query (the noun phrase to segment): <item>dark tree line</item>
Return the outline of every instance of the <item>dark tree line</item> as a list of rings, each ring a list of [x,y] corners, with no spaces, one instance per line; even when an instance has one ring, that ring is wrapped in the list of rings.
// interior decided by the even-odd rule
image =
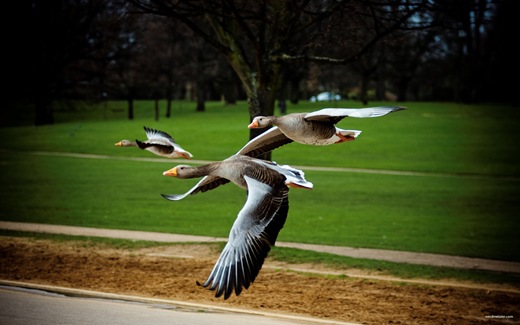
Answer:
[[[12,19],[3,21],[5,53],[2,97],[9,107],[20,101],[30,101],[35,107],[35,125],[53,123],[52,101],[67,99],[104,100],[114,98],[128,100],[128,118],[133,118],[133,100],[143,98],[168,100],[167,117],[171,112],[172,100],[190,95],[197,100],[196,110],[204,111],[205,100],[220,98],[232,103],[239,98],[247,99],[251,118],[259,114],[273,114],[276,100],[290,100],[294,102],[323,90],[334,90],[346,95],[348,89],[356,88],[355,97],[366,104],[373,99],[385,100],[393,93],[398,101],[417,100],[450,100],[464,102],[498,101],[516,103],[514,85],[505,76],[518,74],[517,44],[514,40],[513,16],[519,6],[516,0],[385,0],[381,1],[365,0],[339,1],[315,0],[221,0],[217,1],[131,0],[20,0],[4,5]]]

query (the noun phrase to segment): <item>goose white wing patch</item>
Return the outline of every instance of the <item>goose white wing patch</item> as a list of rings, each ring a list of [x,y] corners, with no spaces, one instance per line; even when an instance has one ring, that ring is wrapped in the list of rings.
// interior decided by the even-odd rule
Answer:
[[[274,162],[263,161],[259,161],[259,163],[263,164],[272,169],[285,176],[286,180],[286,184],[290,183],[304,188],[311,189],[313,188],[313,183],[309,182],[305,179],[305,175],[304,171],[292,167],[288,165],[281,165],[281,166]]]
[[[332,118],[343,118],[347,117],[362,118],[367,118],[378,117],[386,115],[393,112],[405,109],[405,107],[397,106],[383,106],[379,107],[375,107],[357,109],[349,108],[325,108],[314,112],[308,113],[304,119],[317,121],[324,120],[328,120]]]
[[[303,188],[312,189],[313,187],[313,183],[306,180],[304,176],[305,176],[304,172],[301,170],[292,167],[288,165],[279,166],[285,170],[287,171],[283,174],[286,176],[286,184],[291,183]]]

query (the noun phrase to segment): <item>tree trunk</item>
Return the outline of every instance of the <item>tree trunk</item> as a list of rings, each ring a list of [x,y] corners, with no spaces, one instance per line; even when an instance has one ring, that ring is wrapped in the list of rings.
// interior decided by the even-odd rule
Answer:
[[[172,92],[171,87],[168,87],[166,91],[166,98],[167,102],[166,113],[166,118],[170,118],[171,116],[172,98]]]
[[[379,74],[376,77],[376,98],[378,101],[382,101],[386,100],[386,90],[384,78],[380,77]]]
[[[159,121],[159,98],[158,94],[156,94],[154,100],[154,111],[155,121]]]
[[[407,101],[408,98],[407,97],[408,87],[410,79],[409,77],[400,77],[397,83],[398,89],[397,88],[398,94],[397,100],[402,102]]]
[[[205,100],[206,94],[205,83],[202,81],[197,81],[196,86],[196,111],[199,112],[204,112],[205,110]]]
[[[130,95],[127,100],[128,106],[128,119],[133,120],[134,116],[134,100],[132,95]]]
[[[237,34],[233,34],[231,26],[233,21],[223,21],[216,17],[208,15],[206,17],[210,22],[221,43],[225,44],[225,47],[221,48],[229,64],[233,68],[241,82],[246,93],[249,108],[250,122],[255,117],[259,115],[269,116],[274,114],[275,100],[280,88],[281,67],[279,62],[273,62],[270,53],[282,50],[287,36],[281,33],[275,34],[269,43],[269,47],[258,47],[253,60],[247,56],[240,43]],[[254,138],[268,129],[250,129],[250,139]],[[260,157],[267,160],[271,158],[271,152]],[[264,45],[265,39],[260,38],[258,41]],[[282,4],[276,1],[272,4]],[[278,13],[282,12],[274,10]]]
[[[171,96],[170,95],[167,99],[166,117],[166,118],[170,118],[171,116],[172,100]]]
[[[250,123],[253,119],[253,118],[259,115],[266,116],[274,115],[274,112],[276,95],[278,92],[278,83],[271,84],[263,83],[259,83],[255,90],[256,92],[256,96],[248,96],[248,100],[250,116]],[[265,128],[261,129],[250,129],[250,139],[254,138],[268,130],[270,128]],[[271,160],[271,152],[269,152],[258,157],[258,158],[267,160]]]
[[[369,77],[365,74],[363,72],[362,77],[361,83],[360,96],[361,102],[365,105],[369,104],[368,103],[368,91]]]
[[[228,82],[230,83],[225,83],[222,87],[222,91],[226,105],[227,104],[233,105],[236,104],[238,94],[237,93],[237,87],[235,83],[233,82]]]

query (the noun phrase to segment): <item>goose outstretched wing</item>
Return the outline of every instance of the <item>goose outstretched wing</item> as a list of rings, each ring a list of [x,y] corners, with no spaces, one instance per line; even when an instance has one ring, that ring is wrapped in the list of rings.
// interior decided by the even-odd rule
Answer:
[[[257,157],[262,154],[269,152],[279,147],[290,143],[294,141],[290,139],[280,131],[276,126],[263,133],[252,139],[243,147],[235,154],[239,155],[239,154],[253,157]]]
[[[309,121],[316,121],[331,122],[335,124],[344,118],[348,117],[361,118],[367,118],[378,117],[386,115],[390,113],[405,109],[405,107],[399,106],[381,106],[379,107],[363,108],[359,109],[349,108],[326,108],[313,112],[309,113],[305,115],[305,119]]]
[[[145,126],[142,128],[144,128],[146,135],[149,140],[153,140],[159,138],[163,138],[170,141],[174,143],[175,141],[171,135],[166,132],[150,128],[149,128]]]
[[[228,241],[213,269],[205,282],[199,285],[215,291],[216,298],[224,295],[224,299],[228,299],[234,291],[237,296],[242,292],[243,288],[247,289],[257,276],[271,247],[275,244],[276,239],[286,220],[288,211],[288,188],[284,186],[275,188],[249,177],[245,176],[248,187],[248,196],[245,204],[239,213],[231,229]]]
[[[182,199],[189,195],[195,194],[199,192],[205,192],[213,189],[221,185],[229,183],[230,181],[226,179],[216,176],[205,176],[193,187],[190,190],[183,194],[160,194],[165,198],[172,201],[177,201]]]

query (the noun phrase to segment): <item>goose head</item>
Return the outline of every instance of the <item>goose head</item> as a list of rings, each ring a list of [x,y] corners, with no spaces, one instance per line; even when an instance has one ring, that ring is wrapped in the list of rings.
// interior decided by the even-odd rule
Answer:
[[[272,125],[274,117],[258,116],[253,119],[253,120],[248,126],[249,129],[264,128]]]
[[[128,140],[122,140],[120,141],[116,143],[115,142],[115,146],[125,147],[136,146],[136,143],[132,141]]]
[[[182,178],[186,176],[186,171],[188,171],[193,168],[192,166],[184,165],[179,165],[175,167],[164,172],[163,173],[164,176],[168,176]]]

